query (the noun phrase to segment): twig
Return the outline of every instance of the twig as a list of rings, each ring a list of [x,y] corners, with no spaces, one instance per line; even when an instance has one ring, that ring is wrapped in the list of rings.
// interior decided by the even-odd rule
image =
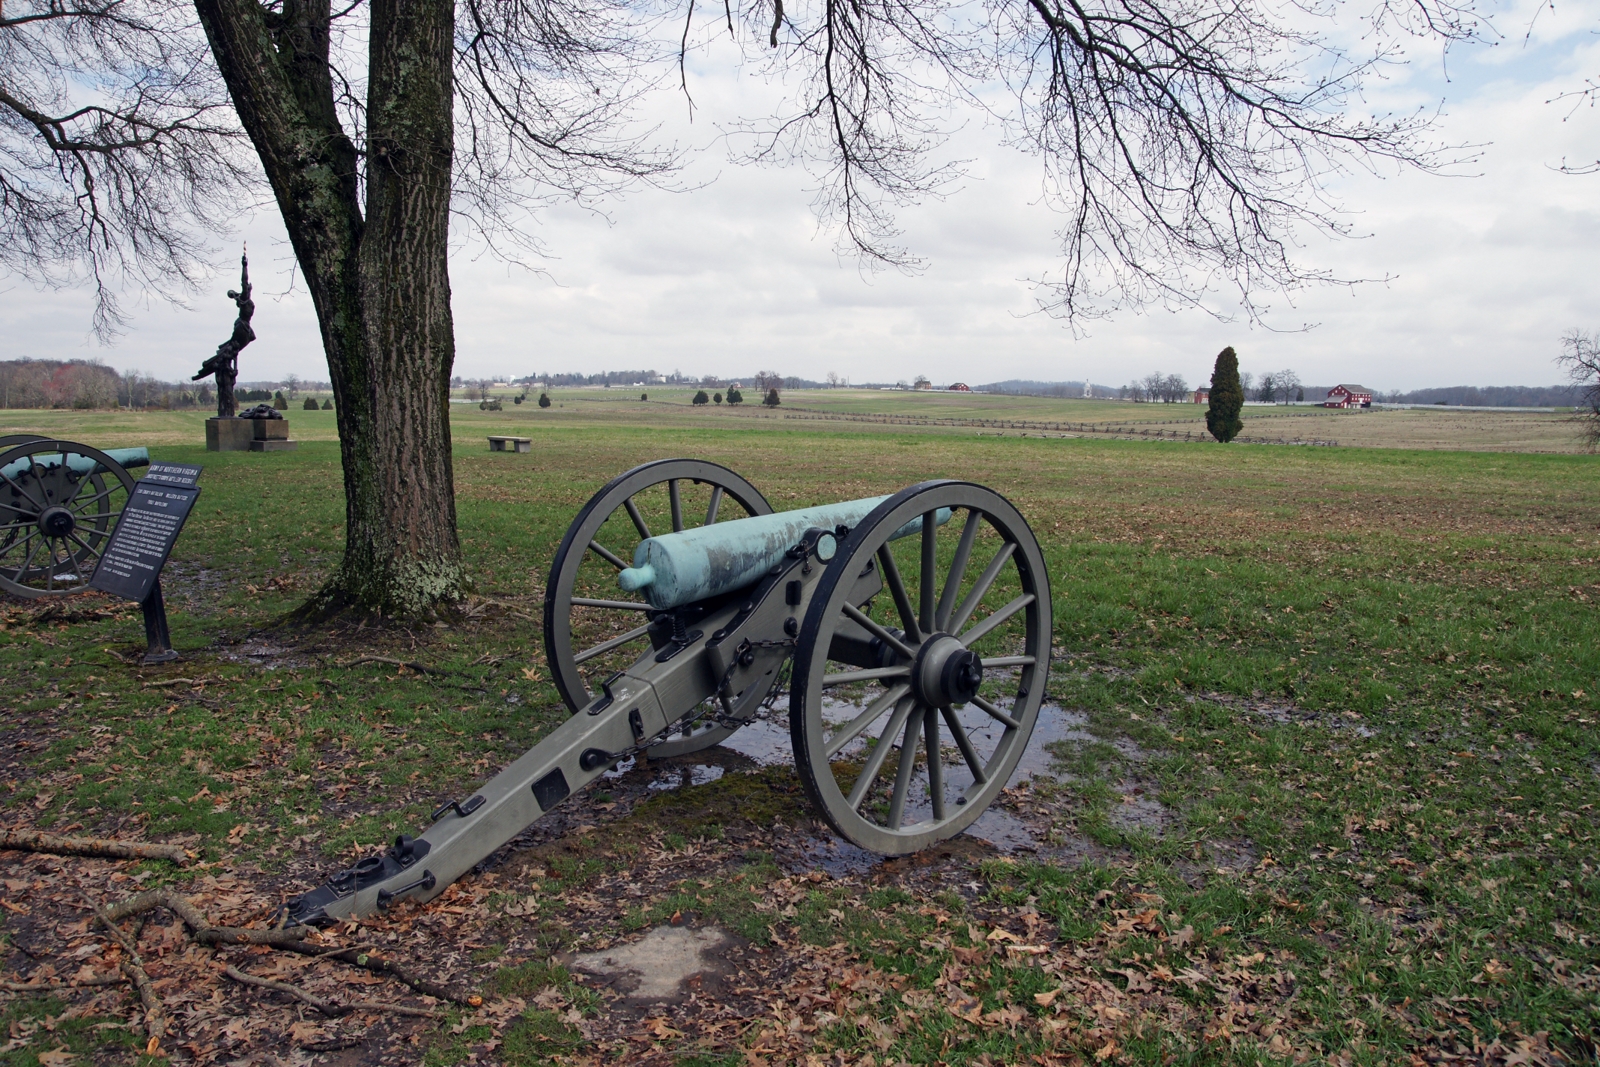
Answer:
[[[359,1001],[346,1004],[321,998],[291,984],[250,975],[230,965],[224,968],[228,976],[243,983],[289,994],[329,1016],[341,1016],[356,1011],[379,1011],[412,1016],[434,1018],[437,1013],[428,1008],[372,1001]]]
[[[247,944],[266,945],[313,957],[335,959],[372,972],[391,976],[422,994],[461,1005],[476,1007],[482,998],[462,995],[413,974],[396,964],[376,956],[360,946],[333,949],[300,939],[305,928],[277,929],[254,929],[214,926],[185,898],[172,890],[160,889],[141,893],[105,910],[105,916],[119,919],[148,911],[158,906],[166,907],[177,915],[189,926],[195,941],[208,945]]]
[[[401,667],[424,674],[437,673],[434,669],[415,662],[405,661],[390,657],[369,655],[359,657],[344,665],[344,669],[367,663],[381,663]]]
[[[412,974],[398,965],[354,948],[346,949],[336,953],[325,953],[324,947],[304,942],[282,944],[275,946],[305,955],[326,956],[376,973],[390,976],[400,981],[419,993],[460,1005],[476,1007],[475,1000],[481,1003],[481,998],[465,996]]]
[[[0,850],[12,849],[62,855],[81,855],[125,859],[165,859],[180,865],[186,864],[192,857],[182,846],[121,841],[105,839],[65,837],[27,830],[0,831]]]
[[[378,1011],[411,1016],[430,1018],[437,1018],[437,1013],[431,1009],[404,1005],[370,1001],[357,1001],[345,1006],[351,1011]]]
[[[245,984],[270,989],[289,994],[329,1016],[345,1015],[349,1009],[339,1004],[322,999],[291,984],[255,976],[246,973],[229,964],[225,969],[226,974],[235,980]]]
[[[145,683],[141,688],[148,689],[172,687],[180,685],[198,685],[202,683],[194,679],[180,677],[172,679],[150,682]]]
[[[95,977],[74,981],[46,981],[25,983],[8,980],[0,980],[0,990],[21,993],[41,991],[57,991],[74,988],[97,987],[119,984],[128,981],[127,976],[122,974]]]
[[[149,1039],[146,1052],[153,1055],[157,1050],[166,1031],[166,1018],[160,998],[155,992],[134,943],[101,908],[96,908],[95,917],[111,934],[127,956],[119,964],[120,971],[133,983],[139,994],[145,1015],[145,1027]]]

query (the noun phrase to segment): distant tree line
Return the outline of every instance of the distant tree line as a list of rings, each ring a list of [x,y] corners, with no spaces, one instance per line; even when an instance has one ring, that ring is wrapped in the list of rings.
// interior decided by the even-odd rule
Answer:
[[[1052,382],[1012,379],[1005,381],[971,386],[976,391],[993,394],[1069,398],[1080,398],[1085,396],[1085,383],[1080,381]],[[1090,386],[1094,396],[1104,397],[1114,395],[1115,390],[1105,386]]]
[[[116,408],[177,410],[214,407],[216,399],[211,381],[165,382],[137,369],[120,372],[95,360],[22,359],[0,362],[0,409],[44,408],[90,410]],[[238,384],[235,396],[242,405],[275,401],[280,392],[293,399],[302,392],[331,393],[330,383],[305,381],[290,373],[283,381],[258,381]]]
[[[1542,387],[1519,386],[1485,387],[1462,386],[1421,389],[1408,392],[1394,391],[1378,395],[1375,399],[1390,403],[1433,404],[1492,407],[1557,407],[1572,406],[1580,403],[1579,388],[1569,385],[1553,385]]]

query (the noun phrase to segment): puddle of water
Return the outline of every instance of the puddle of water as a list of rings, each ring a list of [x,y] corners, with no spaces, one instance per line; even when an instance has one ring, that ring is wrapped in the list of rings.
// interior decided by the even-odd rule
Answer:
[[[649,783],[647,788],[656,791],[667,791],[692,786],[704,785],[719,779],[725,774],[725,767],[712,764],[690,764],[670,767],[662,776]]]
[[[1009,852],[1021,850],[1034,851],[1039,848],[1040,843],[1024,822],[1014,815],[991,806],[965,831],[966,835],[988,842],[1001,852]]]
[[[1088,721],[1083,714],[1046,703],[1040,709],[1034,731],[1013,775],[1013,781],[1050,775],[1053,757],[1046,746],[1062,740],[1095,741],[1095,737],[1083,728]],[[786,722],[756,720],[722,741],[719,747],[744,755],[762,766],[794,763],[790,734]],[[1003,730],[980,709],[970,705],[957,714],[963,726],[974,733],[973,742],[987,755],[999,738]],[[844,723],[862,710],[863,706],[829,701],[824,706],[824,714],[829,722]],[[888,722],[887,714],[880,723],[864,732],[863,738],[846,751],[865,747],[865,738],[876,738]],[[785,701],[780,699],[775,705],[775,712],[783,712]],[[1012,702],[1003,700],[999,706],[1009,708]]]
[[[756,720],[736,731],[717,746],[752,759],[758,766],[793,765],[793,759],[790,733],[786,723]]]

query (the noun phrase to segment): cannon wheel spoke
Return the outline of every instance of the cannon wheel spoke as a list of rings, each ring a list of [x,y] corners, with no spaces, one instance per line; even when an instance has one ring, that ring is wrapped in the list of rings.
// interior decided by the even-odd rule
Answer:
[[[649,654],[649,621],[657,610],[644,600],[621,599],[615,573],[627,567],[639,543],[655,530],[692,528],[702,513],[707,525],[723,517],[771,514],[771,507],[751,483],[719,465],[699,460],[662,460],[626,471],[600,489],[573,520],[554,558],[546,586],[543,622],[545,652],[552,676],[570,710],[576,713],[592,701],[599,680]],[[650,750],[653,757],[687,753],[718,742],[732,731],[718,726],[677,735]]]
[[[136,482],[120,464],[100,450],[74,442],[37,438],[0,448],[0,467],[28,471],[25,477],[0,476],[0,492],[8,495],[7,486],[17,488],[26,507],[8,511],[11,521],[0,531],[6,542],[0,549],[0,590],[23,597],[48,596],[85,590]],[[40,525],[52,510],[66,527],[47,530]],[[90,464],[84,474],[75,473],[68,464],[81,458]],[[21,565],[7,565],[19,559]]]
[[[1050,651],[1050,593],[1042,552],[1022,516],[1001,496],[968,482],[930,482],[903,491],[882,504],[847,537],[811,597],[796,654],[790,721],[797,764],[809,797],[835,831],[861,847],[888,854],[909,853],[964,831],[1005,788],[1029,740],[1045,693]],[[874,562],[903,637],[870,618],[857,586]],[[960,630],[973,640],[987,639],[982,680],[966,680],[960,656],[970,657]],[[908,527],[921,541],[895,554],[890,535]],[[950,508],[952,538],[939,538],[937,514]],[[973,557],[985,558],[981,573],[967,585]],[[841,717],[841,702],[856,707]]]

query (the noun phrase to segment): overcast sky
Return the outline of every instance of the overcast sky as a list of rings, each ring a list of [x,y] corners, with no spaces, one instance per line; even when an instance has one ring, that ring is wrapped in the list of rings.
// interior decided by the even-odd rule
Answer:
[[[818,230],[803,170],[737,168],[716,140],[716,117],[734,111],[749,87],[730,71],[702,70],[690,79],[699,110],[690,125],[680,98],[658,103],[670,137],[698,151],[681,181],[695,192],[640,190],[608,205],[607,218],[569,208],[548,211],[537,231],[551,254],[543,277],[463,247],[452,262],[458,374],[469,377],[642,368],[741,377],[763,368],[820,380],[831,371],[858,382],[928,376],[938,384],[1024,378],[1120,384],[1156,370],[1205,381],[1216,351],[1231,343],[1248,372],[1293,368],[1306,383],[1359,382],[1384,391],[1438,385],[1550,384],[1561,378],[1552,361],[1568,328],[1600,329],[1600,176],[1563,176],[1556,165],[1600,159],[1600,109],[1547,101],[1600,75],[1600,0],[1584,0],[1532,15],[1527,5],[1499,16],[1500,45],[1455,49],[1444,65],[1436,47],[1414,48],[1411,63],[1367,95],[1374,111],[1443,101],[1440,139],[1483,144],[1480,158],[1453,177],[1396,171],[1342,178],[1336,188],[1360,240],[1309,240],[1300,260],[1347,277],[1392,278],[1390,282],[1310,290],[1276,303],[1265,327],[1219,321],[1201,312],[1123,314],[1077,338],[1058,321],[1036,313],[1031,280],[1056,269],[1055,217],[1039,201],[1038,163],[994,146],[992,131],[966,128],[954,148],[977,156],[959,195],[902,212],[906,244],[928,264],[919,274],[866,274],[834,253],[833,235]],[[40,293],[25,283],[0,278],[0,358],[85,356],[170,379],[187,377],[228,333],[234,309],[223,293],[237,278],[224,271],[189,311],[154,302],[141,307],[120,343],[101,348],[88,337],[88,296],[82,292]],[[276,215],[268,209],[245,219],[219,261],[248,239],[257,293],[256,340],[241,356],[241,380],[328,377],[308,296],[290,283],[290,254]]]

